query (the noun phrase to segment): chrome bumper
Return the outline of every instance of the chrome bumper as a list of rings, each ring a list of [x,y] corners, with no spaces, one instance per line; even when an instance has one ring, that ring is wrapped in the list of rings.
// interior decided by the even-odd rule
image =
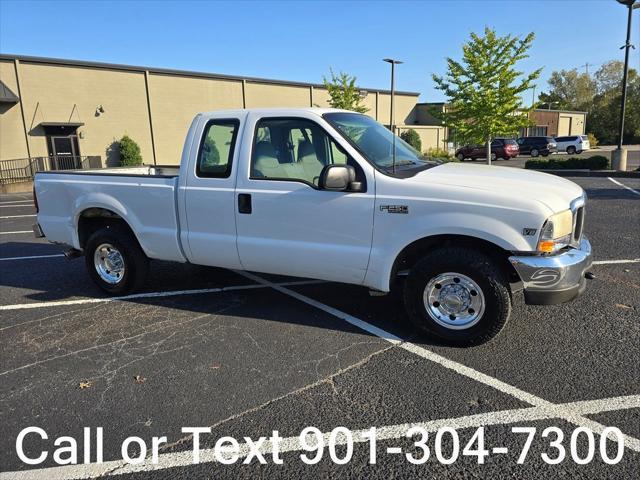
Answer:
[[[560,254],[551,256],[510,256],[509,260],[515,269],[523,283],[525,302],[529,304],[554,304],[566,302],[572,300],[581,294],[586,286],[585,272],[592,266],[592,256],[591,245],[587,239],[583,237],[578,248],[568,250]]]

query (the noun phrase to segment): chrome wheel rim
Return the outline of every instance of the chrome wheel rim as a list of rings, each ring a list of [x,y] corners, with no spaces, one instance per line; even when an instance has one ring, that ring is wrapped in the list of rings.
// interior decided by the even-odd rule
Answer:
[[[125,272],[125,264],[124,259],[120,251],[111,244],[107,243],[103,243],[97,247],[94,253],[94,265],[98,274],[103,281],[112,285],[118,284],[123,279]]]
[[[480,321],[485,309],[485,299],[482,291],[476,282],[466,275],[454,272],[447,272],[438,275],[429,281],[426,286],[423,295],[424,306],[429,316],[438,324],[448,329],[459,330],[470,328]]]

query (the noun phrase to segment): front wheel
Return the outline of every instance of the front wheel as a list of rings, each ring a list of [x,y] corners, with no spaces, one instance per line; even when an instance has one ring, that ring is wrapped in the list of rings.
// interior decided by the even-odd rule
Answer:
[[[117,226],[109,225],[96,231],[91,235],[84,248],[86,267],[91,278],[100,288],[111,294],[120,295],[137,290],[145,280],[148,270],[149,261],[136,240],[131,233]]]
[[[576,148],[573,146],[568,146],[566,150],[567,154],[575,154],[576,152]]]
[[[456,346],[467,346],[485,343],[499,333],[509,319],[511,308],[511,299],[506,276],[493,260],[481,253],[471,249],[456,247],[446,247],[432,252],[423,257],[411,270],[407,278],[404,291],[404,302],[410,321],[419,332]]]
[[[463,162],[465,158],[464,154],[460,153],[459,152],[456,156],[457,159],[461,162]]]
[[[533,157],[537,157],[539,155],[539,151],[536,149],[532,149],[530,153],[531,156]]]

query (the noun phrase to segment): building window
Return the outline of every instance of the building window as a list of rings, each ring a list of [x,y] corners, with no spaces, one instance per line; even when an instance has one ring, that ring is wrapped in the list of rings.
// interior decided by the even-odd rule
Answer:
[[[547,136],[548,127],[546,126],[536,126],[534,127],[530,127],[529,130],[529,136]]]

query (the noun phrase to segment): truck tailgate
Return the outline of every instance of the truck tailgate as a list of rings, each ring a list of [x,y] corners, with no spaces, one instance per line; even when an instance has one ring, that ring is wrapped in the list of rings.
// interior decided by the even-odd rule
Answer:
[[[70,245],[76,248],[80,248],[77,232],[78,219],[83,212],[90,208],[101,208],[109,210],[123,218],[132,229],[144,251],[150,258],[185,262],[178,237],[179,226],[176,208],[176,193],[178,177],[76,173],[57,173],[42,172],[35,175],[35,189],[39,205],[38,222],[49,241]]]

